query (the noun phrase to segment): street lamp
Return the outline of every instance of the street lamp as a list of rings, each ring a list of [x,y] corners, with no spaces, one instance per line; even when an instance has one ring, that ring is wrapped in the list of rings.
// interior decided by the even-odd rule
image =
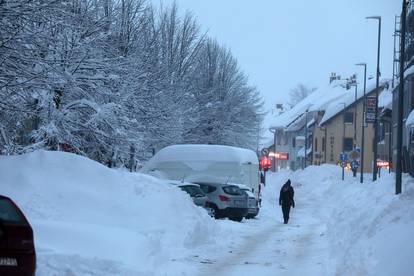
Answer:
[[[364,68],[364,85],[363,104],[363,113],[361,126],[362,130],[361,145],[361,155],[360,174],[360,183],[363,183],[364,165],[364,149],[365,129],[365,105],[366,85],[366,75],[367,67],[366,63],[357,63],[356,66],[363,66]]]
[[[378,102],[379,90],[379,86],[380,68],[379,70],[380,62],[380,51],[381,29],[381,16],[368,16],[370,17],[366,17],[366,19],[371,19],[378,20],[378,39],[377,58],[377,62],[376,83],[376,104],[375,111],[374,132],[374,142],[373,149],[374,153],[373,172],[373,181],[377,181],[377,173],[378,169],[377,165],[378,145]]]
[[[306,109],[305,118],[305,151],[304,164],[304,168],[308,167],[307,166],[307,156],[308,140],[308,125],[307,127],[308,123],[308,109]]]
[[[398,94],[397,113],[397,154],[395,162],[396,162],[396,180],[395,193],[399,195],[402,191],[402,153],[403,131],[403,107],[404,85],[404,78],[405,56],[406,27],[407,13],[407,1],[403,0],[402,6],[401,21],[401,29],[400,36],[401,34],[400,49],[400,56],[399,60],[400,74],[400,78]]]
[[[356,79],[356,74],[354,74],[348,79],[347,80],[347,86],[351,87],[354,86],[355,88],[355,93],[354,91],[355,97],[355,101],[354,99],[355,104],[354,109],[354,149],[356,146],[356,134],[357,130],[356,125],[357,109],[356,111],[357,105],[356,105],[358,97],[357,99],[357,97],[358,87]]]
[[[345,115],[346,103],[344,102],[342,103],[338,103],[344,106],[343,111],[343,129],[342,146],[342,154],[345,154],[344,147],[345,149]],[[341,164],[342,170],[342,179],[344,182],[344,168],[343,164]]]
[[[275,128],[269,128],[269,131],[274,134],[274,154],[276,154],[276,141],[277,129]],[[274,156],[273,168],[273,172],[276,172],[276,156]]]

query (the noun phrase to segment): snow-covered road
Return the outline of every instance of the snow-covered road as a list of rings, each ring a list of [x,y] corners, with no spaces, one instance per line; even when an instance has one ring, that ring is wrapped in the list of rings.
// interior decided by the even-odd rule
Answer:
[[[277,204],[279,189],[289,176],[288,173],[282,173],[269,178],[261,214],[257,219],[245,221],[239,225],[234,225],[234,235],[239,237],[239,241],[233,242],[226,252],[212,256],[204,256],[211,262],[202,262],[200,270],[202,275],[301,275],[324,275],[322,262],[327,262],[327,241],[324,234],[326,227],[320,208],[312,193],[303,193],[299,183],[295,183],[297,207],[291,211],[291,219],[288,225],[284,225],[280,208]],[[223,224],[235,224],[229,221],[223,221]]]
[[[37,275],[131,276],[265,275],[325,275],[412,276],[414,269],[412,258],[414,251],[413,242],[408,242],[414,235],[414,178],[404,175],[403,194],[396,196],[394,192],[394,174],[384,174],[375,184],[368,180],[363,184],[347,173],[344,182],[340,177],[340,167],[331,165],[313,166],[301,171],[270,174],[263,195],[262,207],[258,218],[239,223],[228,220],[215,220],[209,217],[205,210],[194,205],[190,197],[178,189],[150,176],[109,169],[89,159],[66,153],[38,151],[30,154],[0,158],[0,194],[9,195],[20,205],[33,226],[38,260]],[[295,191],[296,208],[291,210],[291,219],[288,225],[282,224],[282,215],[278,202],[280,187],[290,177]]]

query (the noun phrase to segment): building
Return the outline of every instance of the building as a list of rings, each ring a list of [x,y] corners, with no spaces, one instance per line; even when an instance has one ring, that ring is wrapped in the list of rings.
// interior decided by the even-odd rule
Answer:
[[[402,163],[402,168],[403,172],[407,172],[414,176],[414,112],[413,114],[414,106],[414,4],[411,0],[408,5],[406,36],[405,51],[405,59],[403,76],[404,76],[403,107],[403,124]],[[397,134],[399,89],[399,84],[397,84],[392,92],[393,93],[392,104],[392,130],[393,134],[392,139],[392,146],[393,160],[396,160],[397,150]],[[399,51],[394,54],[395,68],[399,68],[399,60],[400,62]],[[400,78],[401,73],[396,69],[393,77]],[[398,38],[401,33],[396,25],[396,37]]]
[[[316,118],[317,127],[315,128],[314,141],[315,149],[313,155],[314,165],[319,165],[324,163],[335,164],[340,164],[340,153],[347,153],[350,159],[360,160],[362,144],[362,134],[363,110],[364,98],[363,89],[349,89],[345,95],[330,103],[326,110],[320,110]],[[373,154],[374,132],[373,124],[369,123],[364,125],[364,142],[364,172],[372,172],[373,164]],[[367,86],[366,97],[375,95],[376,89],[375,84]],[[386,87],[387,83],[382,83],[379,88],[381,92]]]
[[[268,149],[273,153],[269,156],[273,157],[273,170],[284,169],[289,169],[294,170],[303,168],[314,163],[314,150],[319,150],[320,144],[314,144],[314,134],[317,129],[316,119],[321,110],[323,110],[333,101],[342,96],[346,93],[344,88],[338,83],[333,82],[326,87],[317,90],[305,98],[291,109],[286,111],[275,118],[272,125],[269,130],[273,133],[274,137],[273,145]]]

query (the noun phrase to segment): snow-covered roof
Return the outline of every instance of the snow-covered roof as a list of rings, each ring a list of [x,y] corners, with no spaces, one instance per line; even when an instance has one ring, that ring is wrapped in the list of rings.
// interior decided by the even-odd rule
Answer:
[[[153,163],[172,162],[189,162],[193,161],[202,162],[236,162],[242,164],[249,163],[258,164],[258,159],[256,154],[254,151],[247,149],[228,146],[218,145],[185,144],[187,145],[174,145],[166,147],[159,151],[155,156],[151,158],[149,162]]]
[[[305,157],[305,148],[303,147],[299,149],[297,155],[299,157]],[[308,156],[311,152],[312,154],[312,149],[311,147],[306,150],[306,152]]]
[[[337,82],[333,82],[325,87],[319,88],[301,101],[291,109],[281,114],[275,118],[273,120],[270,128],[286,128],[300,116],[304,114],[307,110],[310,112],[314,111],[325,110],[326,106],[331,102],[335,100],[346,93],[345,89],[338,84]]]
[[[412,110],[407,118],[406,123],[405,121],[406,125],[406,126],[410,126],[414,125],[414,110]]]
[[[348,90],[345,94],[330,103],[326,109],[324,116],[321,120],[320,125],[322,125],[340,113],[345,109],[352,105],[357,101],[361,99],[364,95],[363,86],[359,85],[357,90],[356,101],[355,100],[355,90],[353,89]],[[376,87],[376,82],[377,81],[373,80],[368,83],[366,90],[366,95],[367,95],[375,91]],[[380,89],[385,86],[388,81],[382,81],[380,84]]]
[[[392,104],[393,96],[391,88],[384,90],[380,93],[378,103],[378,107],[381,108],[388,108],[393,105]]]
[[[315,120],[316,119],[312,118],[311,121],[308,122],[307,126],[308,128],[315,124]]]
[[[410,67],[405,70],[404,71],[404,78],[405,78],[413,74],[414,74],[414,65],[411,65]]]

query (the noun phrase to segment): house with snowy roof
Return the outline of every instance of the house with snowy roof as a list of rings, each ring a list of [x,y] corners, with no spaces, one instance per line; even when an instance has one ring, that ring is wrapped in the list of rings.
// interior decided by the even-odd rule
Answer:
[[[373,165],[373,154],[374,132],[373,123],[366,123],[362,124],[363,120],[364,92],[363,87],[360,86],[356,89],[349,89],[341,96],[329,103],[325,110],[320,110],[316,119],[318,125],[315,129],[314,138],[313,165],[319,165],[324,163],[337,164],[340,162],[340,154],[344,152],[350,154],[350,159],[360,159],[362,144],[362,128],[364,128],[364,162],[363,166],[364,172],[371,172]],[[376,85],[373,81],[367,85],[365,99],[376,94]],[[388,82],[381,82],[379,88],[379,95],[388,86]]]
[[[272,153],[277,153],[269,155],[273,158],[274,170],[283,169],[281,168],[294,170],[305,167],[307,165],[313,164],[313,150],[319,146],[313,144],[313,137],[316,126],[316,119],[321,110],[324,110],[330,103],[345,94],[345,89],[337,83],[331,83],[330,85],[316,90],[301,101],[291,109],[274,118],[269,130],[274,134],[274,142],[269,148]]]

